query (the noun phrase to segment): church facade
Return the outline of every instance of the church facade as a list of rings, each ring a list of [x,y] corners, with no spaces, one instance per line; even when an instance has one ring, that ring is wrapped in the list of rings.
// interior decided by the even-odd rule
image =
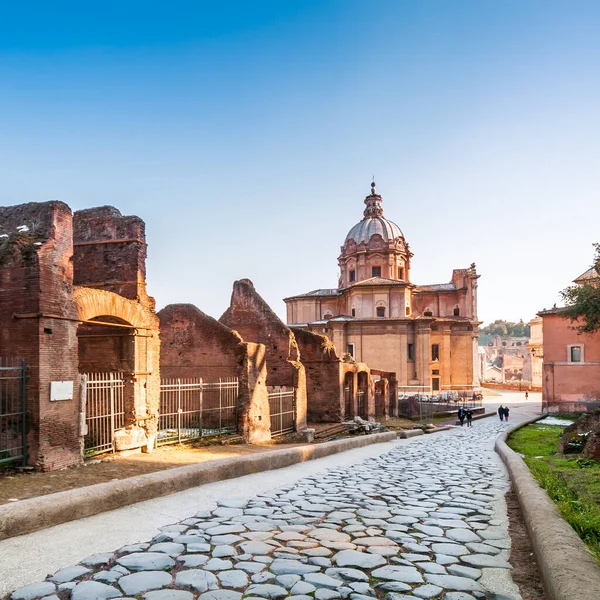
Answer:
[[[399,390],[407,392],[436,392],[448,390],[471,390],[479,384],[477,364],[478,331],[477,306],[477,281],[479,277],[474,264],[467,268],[454,270],[450,282],[430,285],[415,285],[410,274],[413,255],[400,227],[383,216],[382,199],[372,182],[371,193],[365,199],[364,218],[348,232],[338,260],[340,275],[337,288],[317,290],[286,298],[288,325],[327,335],[335,345],[339,354],[348,354],[374,368],[396,373]]]

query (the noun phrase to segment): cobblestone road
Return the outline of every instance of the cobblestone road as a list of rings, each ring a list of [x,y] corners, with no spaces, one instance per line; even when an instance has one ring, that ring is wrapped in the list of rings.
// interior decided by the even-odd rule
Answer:
[[[13,600],[135,598],[147,600],[252,600],[290,598],[294,600],[355,600],[427,598],[454,600],[521,598],[510,578],[505,509],[502,498],[508,486],[506,476],[491,449],[494,438],[505,426],[489,419],[470,428],[458,428],[450,432],[419,438],[414,442],[350,467],[328,470],[248,500],[224,499],[214,511],[202,511],[177,524],[167,526],[150,542],[122,548],[115,552],[91,556],[75,566],[64,568],[40,583],[24,587],[9,595]]]

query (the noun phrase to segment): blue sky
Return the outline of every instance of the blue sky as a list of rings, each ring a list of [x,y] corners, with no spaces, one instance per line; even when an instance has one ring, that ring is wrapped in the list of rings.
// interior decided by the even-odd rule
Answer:
[[[412,281],[425,284],[449,281],[452,270],[476,262],[480,274],[479,315],[482,320],[530,318],[559,299],[556,293],[590,265],[600,217],[600,6],[599,2],[511,1],[294,0],[238,2],[6,2],[0,9],[0,206],[60,198],[74,209],[109,204],[147,221],[149,290],[160,307],[172,302],[191,302],[218,318],[228,305],[232,281],[246,276],[282,317],[285,313],[282,297],[337,284],[337,255],[347,232],[361,217],[372,174],[384,199],[385,215],[400,225],[414,252]]]

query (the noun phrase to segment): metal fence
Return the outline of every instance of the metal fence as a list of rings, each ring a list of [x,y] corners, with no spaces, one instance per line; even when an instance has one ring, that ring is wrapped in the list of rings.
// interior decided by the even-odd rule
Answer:
[[[237,431],[237,413],[239,389],[238,378],[221,379],[217,382],[205,382],[200,378],[188,378],[186,379],[163,379],[161,383],[159,417],[159,425],[157,437],[157,445],[176,443],[212,435],[218,435]]]
[[[84,438],[84,452],[87,457],[114,450],[114,434],[116,430],[124,428],[125,424],[124,391],[125,381],[124,374],[119,372],[111,373],[91,373],[83,375],[83,388],[85,392],[87,433]]]
[[[270,410],[271,434],[273,437],[287,433],[295,432],[296,428],[295,394],[294,390],[275,390],[268,393]]]
[[[25,361],[14,359],[0,358],[0,465],[11,463],[19,461],[25,466],[27,459],[26,430],[26,394],[27,366]]]
[[[376,419],[384,417],[385,411],[384,389],[380,388],[381,387],[376,387],[375,392],[374,404],[375,410],[375,415],[374,415]]]
[[[359,388],[357,392],[357,416],[361,417],[362,419],[366,420],[368,419],[368,415],[367,396],[365,390]]]
[[[473,392],[457,392],[456,395],[442,397],[429,394],[404,394],[400,393],[398,397],[398,414],[400,417],[415,418],[419,418],[423,420],[432,420],[437,414],[457,412],[459,408],[470,409],[482,408],[483,404],[483,400],[481,394],[473,394]]]

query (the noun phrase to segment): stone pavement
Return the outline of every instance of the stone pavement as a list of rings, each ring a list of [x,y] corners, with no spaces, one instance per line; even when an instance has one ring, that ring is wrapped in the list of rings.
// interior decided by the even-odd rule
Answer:
[[[224,600],[292,598],[296,600],[355,600],[427,598],[470,600],[476,598],[521,599],[510,577],[509,550],[503,496],[508,487],[506,475],[492,448],[495,437],[506,425],[489,418],[474,425],[418,439],[413,443],[364,460],[356,465],[319,472],[286,486],[246,499],[222,500],[214,511],[202,511],[177,524],[165,526],[151,542],[123,547],[117,551],[90,556],[78,565],[62,569],[42,582],[12,592],[11,599],[82,600],[137,597],[146,600]]]

